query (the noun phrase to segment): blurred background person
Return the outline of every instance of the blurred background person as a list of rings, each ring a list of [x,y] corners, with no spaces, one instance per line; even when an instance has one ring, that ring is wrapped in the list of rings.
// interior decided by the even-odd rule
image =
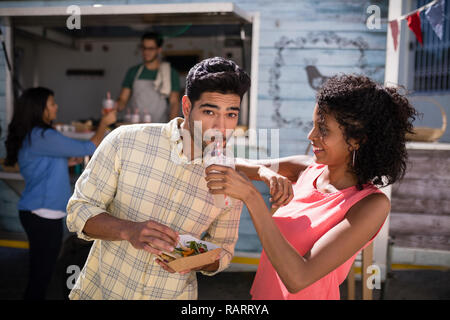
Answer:
[[[117,101],[118,111],[122,111],[128,105],[132,113],[138,112],[142,120],[145,114],[150,114],[152,123],[165,123],[178,116],[180,109],[180,92],[179,76],[176,70],[172,68],[168,62],[162,62],[160,58],[162,51],[163,38],[158,34],[152,32],[144,34],[141,38],[141,43],[140,47],[142,54],[143,63],[134,66],[129,69],[122,84],[122,89],[119,97]]]
[[[53,273],[62,243],[63,231],[63,219],[66,215],[66,206],[71,194],[71,189],[68,166],[80,163],[82,159],[76,159],[93,153],[102,140],[108,126],[116,122],[116,110],[103,116],[93,137],[88,141],[81,141],[64,136],[52,127],[52,121],[56,119],[58,110],[53,91],[42,87],[28,89],[17,99],[12,120],[9,125],[7,138],[5,143],[7,151],[5,165],[14,166],[17,162],[25,182],[25,188],[19,201],[18,208],[21,223],[27,235],[29,243],[29,278],[24,299],[40,300],[45,299],[46,291]]]

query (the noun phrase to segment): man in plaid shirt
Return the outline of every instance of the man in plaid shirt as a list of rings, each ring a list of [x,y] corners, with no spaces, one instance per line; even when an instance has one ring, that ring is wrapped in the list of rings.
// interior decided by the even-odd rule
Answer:
[[[143,124],[123,126],[111,132],[98,148],[76,184],[74,193],[67,206],[67,223],[69,230],[86,240],[95,240],[86,262],[69,297],[73,299],[197,299],[196,270],[211,276],[227,268],[233,255],[238,236],[239,219],[243,204],[237,200],[231,208],[219,209],[214,206],[213,197],[208,191],[202,154],[209,142],[196,143],[194,125],[201,121],[201,135],[210,130],[222,133],[224,145],[237,124],[242,97],[250,85],[250,77],[232,61],[217,57],[202,61],[191,69],[186,80],[186,94],[181,101],[184,118],[176,118],[165,124]],[[177,273],[155,258],[162,250],[171,251],[177,245],[179,234],[189,234],[214,243],[223,248],[222,254],[217,261],[200,269]]]

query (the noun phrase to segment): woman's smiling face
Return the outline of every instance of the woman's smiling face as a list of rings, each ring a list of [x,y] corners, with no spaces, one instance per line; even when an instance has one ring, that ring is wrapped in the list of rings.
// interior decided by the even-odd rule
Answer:
[[[319,113],[318,106],[316,103],[313,114],[313,127],[308,135],[308,139],[310,140],[313,147],[314,159],[317,163],[334,166],[347,165],[351,160],[353,148],[349,146],[345,139],[342,129],[334,116],[330,114],[323,114],[323,117]],[[349,142],[352,146],[357,148],[354,139],[349,139]]]

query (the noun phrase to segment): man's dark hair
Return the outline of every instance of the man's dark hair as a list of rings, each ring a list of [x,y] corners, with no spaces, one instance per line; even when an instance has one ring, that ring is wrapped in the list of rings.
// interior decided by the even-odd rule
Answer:
[[[161,48],[163,44],[163,39],[158,33],[154,32],[148,32],[144,34],[143,34],[141,38],[141,42],[143,42],[145,40],[154,40],[156,44],[159,48]]]
[[[186,79],[186,93],[192,104],[199,99],[200,95],[204,92],[216,92],[224,94],[237,94],[241,99],[250,86],[250,76],[234,62],[220,57],[215,57],[206,59],[198,63],[190,69]]]

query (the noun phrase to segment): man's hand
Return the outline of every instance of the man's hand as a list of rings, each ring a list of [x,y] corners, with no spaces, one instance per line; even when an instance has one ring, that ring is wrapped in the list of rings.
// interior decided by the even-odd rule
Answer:
[[[117,111],[122,111],[126,106],[131,96],[131,89],[129,88],[123,87],[125,88],[122,88],[116,105],[117,107]]]
[[[172,252],[179,240],[179,234],[175,231],[168,227],[152,220],[141,222],[131,222],[124,232],[124,236],[125,240],[129,241],[134,248],[138,249],[142,249],[150,253],[158,255],[163,251]]]
[[[264,166],[261,166],[258,173],[262,181],[266,183],[270,189],[270,194],[271,196],[270,201],[272,204],[272,208],[278,208],[287,204],[292,200],[294,195],[292,186],[291,181],[287,178],[271,170]]]

